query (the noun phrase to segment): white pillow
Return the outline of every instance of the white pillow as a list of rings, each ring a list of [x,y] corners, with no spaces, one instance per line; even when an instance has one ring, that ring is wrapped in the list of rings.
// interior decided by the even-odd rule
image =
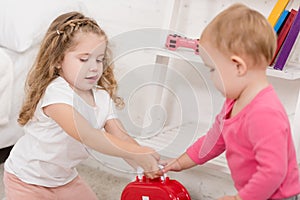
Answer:
[[[12,0],[1,0],[0,3],[0,46],[5,47],[14,51],[21,52],[26,51],[30,47],[40,42],[47,30],[51,22],[58,16],[66,12],[73,11],[83,11],[85,7],[80,0]]]

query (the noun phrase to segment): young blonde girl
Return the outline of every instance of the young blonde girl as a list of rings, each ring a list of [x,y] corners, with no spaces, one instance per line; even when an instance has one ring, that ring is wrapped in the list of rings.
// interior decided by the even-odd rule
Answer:
[[[51,200],[55,199],[68,200],[97,199],[96,195],[85,183],[78,174],[75,167],[89,156],[89,148],[108,155],[121,157],[134,166],[141,166],[148,177],[154,177],[153,171],[157,169],[159,156],[153,149],[138,145],[125,131],[113,112],[113,102],[119,107],[123,106],[122,100],[116,95],[117,85],[114,75],[109,53],[107,36],[94,20],[76,12],[70,12],[57,17],[50,26],[43,40],[35,62],[28,76],[26,84],[26,97],[20,112],[18,122],[24,127],[25,135],[18,140],[5,163],[4,179],[6,200],[36,199]]]
[[[216,87],[224,96],[226,100],[220,113],[216,116],[215,121],[210,130],[187,149],[186,153],[176,159],[168,161],[164,171],[179,171],[203,164],[226,151],[226,157],[234,184],[238,192],[236,195],[219,197],[219,200],[253,200],[282,199],[296,200],[300,191],[299,172],[288,118],[284,109],[272,86],[268,82],[266,75],[266,69],[274,54],[276,47],[276,37],[273,29],[262,14],[241,4],[234,4],[217,15],[204,30],[199,41],[200,47],[199,52],[206,66],[210,68],[211,78]]]

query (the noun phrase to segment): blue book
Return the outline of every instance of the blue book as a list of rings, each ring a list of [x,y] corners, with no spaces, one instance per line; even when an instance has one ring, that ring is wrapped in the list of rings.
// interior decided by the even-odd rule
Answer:
[[[285,21],[286,20],[289,13],[289,12],[288,10],[284,10],[281,14],[279,18],[274,27],[274,29],[278,35],[280,29],[283,25]]]

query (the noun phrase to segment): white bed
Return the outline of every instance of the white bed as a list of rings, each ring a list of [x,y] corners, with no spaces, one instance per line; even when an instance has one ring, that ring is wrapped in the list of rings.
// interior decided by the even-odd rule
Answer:
[[[19,53],[11,51],[7,49],[1,48],[0,60],[7,60],[7,66],[1,65],[2,71],[5,68],[6,73],[1,75],[1,82],[4,83],[0,85],[1,96],[0,117],[0,136],[1,134],[0,146],[1,148],[13,145],[16,141],[23,133],[21,128],[17,123],[17,118],[24,94],[24,84],[26,77],[27,73],[33,62],[37,50],[37,46],[34,46],[23,53]],[[8,59],[9,57],[10,61]]]

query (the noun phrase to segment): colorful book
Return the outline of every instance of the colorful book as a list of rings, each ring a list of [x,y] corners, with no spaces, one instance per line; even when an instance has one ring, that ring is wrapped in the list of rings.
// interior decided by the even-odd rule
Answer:
[[[293,46],[298,36],[300,29],[300,6],[297,13],[297,14],[295,17],[294,21],[289,31],[278,55],[274,67],[274,69],[282,70],[285,65]]]
[[[276,51],[274,55],[274,57],[270,65],[273,65],[276,57],[277,57],[278,54],[287,35],[292,25],[297,14],[297,11],[293,9],[292,9],[289,14],[288,17],[285,22],[282,28],[281,29],[280,33],[278,34],[277,43],[277,47]]]
[[[269,23],[274,27],[279,18],[281,14],[284,10],[289,2],[289,0],[278,0],[271,12],[268,18]]]
[[[277,22],[274,27],[275,32],[276,30],[277,35],[281,29],[281,27],[282,27],[284,23],[287,18],[288,14],[289,16],[289,12],[288,10],[284,10],[281,14]]]

